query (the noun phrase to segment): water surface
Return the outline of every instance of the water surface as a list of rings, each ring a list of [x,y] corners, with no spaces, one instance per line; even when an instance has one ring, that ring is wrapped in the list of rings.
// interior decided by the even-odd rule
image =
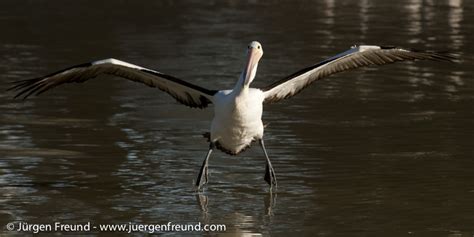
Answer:
[[[380,0],[340,1],[326,0],[285,3],[278,1],[145,1],[43,1],[9,0],[0,2],[0,91],[9,87],[5,82],[35,77],[78,63],[112,57],[159,70],[211,89],[232,88],[243,66],[246,44],[254,39],[260,41],[265,51],[254,86],[262,86],[357,44],[379,44],[457,52],[463,60],[459,64],[428,62],[404,63],[343,73],[317,83],[300,94],[281,103],[265,106],[266,144],[277,174],[279,187],[276,195],[270,195],[263,179],[265,160],[259,147],[255,146],[235,158],[217,151],[210,159],[210,183],[200,196],[193,191],[193,183],[208,146],[200,134],[209,131],[212,109],[202,110],[185,108],[161,91],[123,80],[104,76],[83,84],[67,85],[26,101],[12,100],[12,93],[0,92],[0,235],[14,235],[5,229],[7,222],[51,223],[55,221],[74,223],[90,222],[95,223],[198,223],[226,224],[228,235],[265,235],[286,236],[293,234],[316,236],[471,236],[474,232],[474,84],[472,77],[474,10],[468,1],[455,0],[435,1],[405,0],[394,3]],[[113,234],[92,232],[92,236]]]

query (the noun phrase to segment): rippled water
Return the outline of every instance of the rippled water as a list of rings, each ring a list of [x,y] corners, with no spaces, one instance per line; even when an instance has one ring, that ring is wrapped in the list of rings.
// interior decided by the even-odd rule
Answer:
[[[18,234],[4,229],[7,222],[50,223],[56,221],[79,223],[90,221],[94,223],[211,223],[228,225],[225,234],[238,236],[255,234],[285,236],[291,234],[315,236],[472,236],[474,232],[474,84],[472,77],[474,14],[472,2],[460,0],[405,0],[395,3],[379,0],[342,1],[326,0],[287,3],[278,1],[210,1],[206,3],[179,1],[48,1],[0,1],[0,91],[8,87],[6,82],[38,76],[78,63],[104,58],[113,57],[155,69],[213,89],[233,87],[243,65],[246,44],[252,40],[262,41],[265,52],[255,83],[257,88],[357,44],[380,44],[456,52],[462,59],[459,64],[428,62],[404,63],[340,74],[315,84],[293,99],[265,107],[266,143],[279,180],[278,192],[271,196],[263,179],[264,157],[257,145],[235,158],[217,151],[210,159],[210,182],[203,194],[193,192],[193,182],[209,145],[200,135],[209,130],[212,110],[187,109],[160,91],[115,78],[101,77],[85,84],[67,85],[26,101],[13,100],[10,92],[0,92],[0,235]],[[112,235],[92,231],[91,235]]]

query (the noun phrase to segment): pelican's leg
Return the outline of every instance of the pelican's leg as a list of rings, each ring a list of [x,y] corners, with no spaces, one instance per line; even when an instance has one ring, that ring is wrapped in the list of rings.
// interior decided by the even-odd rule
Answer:
[[[201,167],[199,174],[197,178],[196,185],[199,191],[201,189],[202,185],[206,184],[208,181],[208,161],[210,156],[212,152],[215,147],[215,144],[212,142],[211,141],[208,152],[204,161]]]
[[[275,172],[272,165],[267,153],[267,151],[266,151],[263,139],[260,139],[259,142],[265,155],[266,159],[266,167],[264,179],[270,186],[272,189],[273,185],[275,187],[277,187],[277,182]]]

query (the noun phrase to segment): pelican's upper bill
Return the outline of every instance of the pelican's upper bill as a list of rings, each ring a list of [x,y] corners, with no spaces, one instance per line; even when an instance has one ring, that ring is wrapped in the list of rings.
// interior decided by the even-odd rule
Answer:
[[[263,55],[263,49],[260,43],[256,41],[254,41],[249,44],[247,52],[248,56],[247,61],[247,63],[242,75],[243,75],[243,86],[247,86],[248,87],[255,77],[256,75],[259,60],[260,60]]]

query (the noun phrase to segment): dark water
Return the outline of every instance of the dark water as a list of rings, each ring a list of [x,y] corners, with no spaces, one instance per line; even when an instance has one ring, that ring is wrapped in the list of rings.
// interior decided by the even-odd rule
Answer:
[[[198,196],[193,190],[193,182],[207,150],[207,143],[200,135],[209,130],[212,109],[198,110],[179,105],[167,95],[157,90],[116,78],[101,77],[85,84],[64,86],[38,97],[24,101],[11,99],[12,93],[0,93],[0,236],[19,234],[5,230],[7,222],[51,223],[56,222],[106,224],[128,223],[161,224],[169,222],[226,224],[228,236],[267,235],[352,236],[474,236],[474,106],[473,58],[474,6],[472,1],[454,0],[350,1],[321,0],[288,3],[277,1],[210,1],[206,3],[178,1],[46,1],[9,0],[0,2],[0,92],[8,88],[5,82],[34,77],[72,65],[97,59],[113,57],[159,70],[212,89],[231,88],[236,81],[243,66],[246,44],[252,40],[261,41],[265,51],[254,86],[262,86],[357,44],[381,44],[457,52],[463,60],[459,64],[428,62],[404,63],[340,74],[314,85],[292,99],[265,107],[266,144],[277,173],[279,187],[276,195],[270,196],[263,180],[264,157],[257,145],[235,158],[216,151],[210,162],[211,180],[205,192]],[[116,235],[120,233],[91,232],[90,235]]]

